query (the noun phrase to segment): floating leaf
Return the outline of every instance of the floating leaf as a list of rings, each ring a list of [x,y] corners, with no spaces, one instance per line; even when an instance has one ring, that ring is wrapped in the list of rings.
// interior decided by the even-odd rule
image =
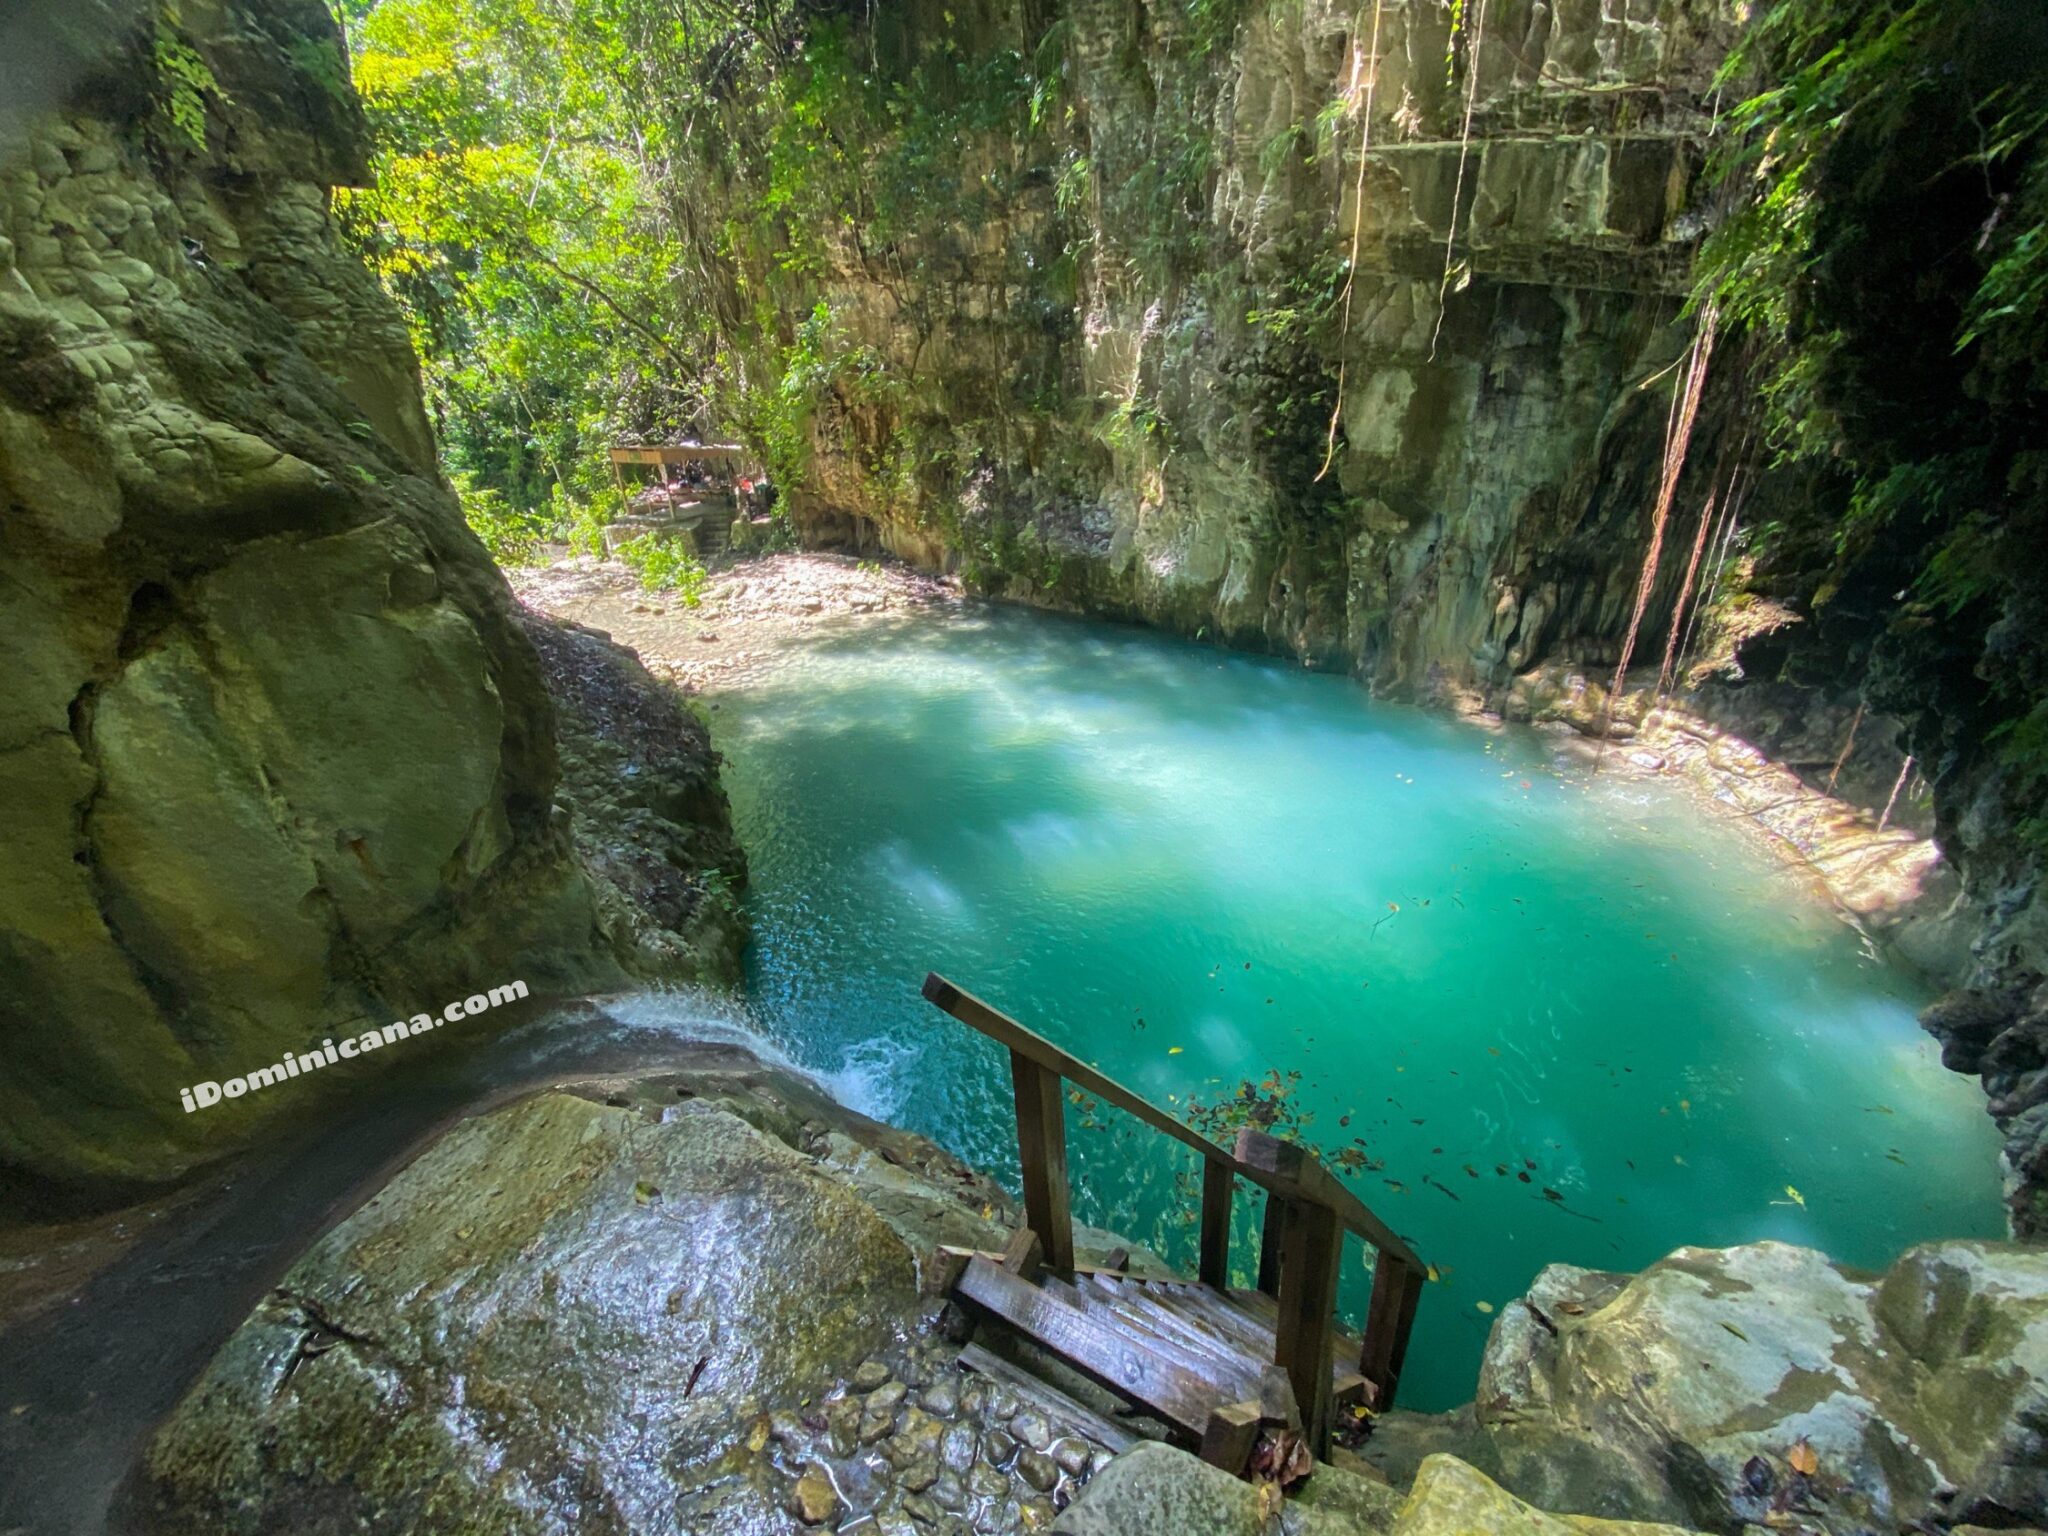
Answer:
[[[1171,1055],[1183,1054],[1184,1047],[1176,1046],[1169,1047],[1168,1054]]]
[[[1734,1336],[1746,1343],[1749,1342],[1746,1334],[1736,1325],[1723,1319],[1719,1325]]]
[[[636,1204],[647,1205],[661,1200],[661,1192],[658,1187],[645,1181],[635,1182],[633,1193]]]
[[[1804,1209],[1806,1202],[1800,1191],[1788,1184],[1785,1188],[1785,1193],[1789,1199]]]
[[[1489,1314],[1493,1313],[1495,1309],[1491,1303],[1483,1300],[1475,1302],[1476,1309],[1482,1313]]]
[[[1818,1461],[1817,1454],[1806,1438],[1802,1437],[1795,1442],[1787,1456],[1787,1460],[1793,1471],[1803,1476],[1812,1477],[1818,1470]]]

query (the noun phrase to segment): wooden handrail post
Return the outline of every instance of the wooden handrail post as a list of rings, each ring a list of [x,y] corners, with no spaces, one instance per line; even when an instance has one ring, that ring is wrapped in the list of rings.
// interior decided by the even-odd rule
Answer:
[[[1203,1188],[1201,1210],[1199,1278],[1202,1283],[1219,1291],[1227,1290],[1232,1209],[1236,1180],[1230,1166],[1219,1158],[1209,1158],[1204,1161]]]
[[[1281,1271],[1281,1251],[1284,1234],[1285,1201],[1277,1194],[1269,1191],[1261,1231],[1260,1257],[1255,1289],[1269,1296],[1278,1297]]]
[[[1014,1048],[1010,1053],[1017,1121],[1019,1153],[1027,1223],[1043,1242],[1045,1266],[1061,1276],[1072,1276],[1075,1259],[1066,1150],[1062,1077]]]
[[[1333,1409],[1331,1355],[1343,1228],[1335,1211],[1314,1202],[1282,1200],[1278,1310],[1274,1362],[1286,1372],[1297,1400],[1310,1453],[1321,1461],[1328,1458]]]
[[[1376,1254],[1373,1281],[1363,1333],[1359,1371],[1367,1380],[1373,1411],[1384,1412],[1392,1407],[1425,1276],[1422,1271],[1383,1251]]]

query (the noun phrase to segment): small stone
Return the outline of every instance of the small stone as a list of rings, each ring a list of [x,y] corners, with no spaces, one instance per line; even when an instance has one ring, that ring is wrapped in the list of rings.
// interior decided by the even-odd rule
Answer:
[[[825,1471],[813,1463],[797,1479],[791,1491],[788,1509],[807,1525],[820,1525],[832,1518],[839,1506],[838,1495]]]
[[[989,1399],[989,1409],[991,1417],[1007,1421],[1020,1411],[1020,1403],[1012,1391],[1005,1387],[998,1386],[991,1393]]]
[[[921,1399],[923,1406],[937,1417],[951,1419],[958,1410],[960,1401],[958,1383],[950,1377],[942,1377],[923,1389]]]
[[[865,1445],[875,1445],[890,1437],[894,1429],[893,1416],[868,1414],[859,1421],[858,1441]]]
[[[938,1478],[940,1470],[937,1460],[929,1456],[918,1456],[903,1467],[898,1479],[902,1487],[914,1493],[922,1493],[933,1486]]]
[[[885,1364],[875,1359],[863,1362],[854,1372],[851,1381],[854,1391],[870,1394],[890,1382],[891,1372]]]
[[[965,1423],[956,1423],[947,1429],[941,1442],[940,1455],[945,1465],[957,1473],[965,1474],[973,1465],[977,1456],[978,1436],[972,1426]]]
[[[1043,1414],[1027,1410],[1016,1415],[1010,1422],[1010,1430],[1021,1441],[1035,1451],[1044,1451],[1051,1445],[1052,1435],[1050,1424]]]
[[[1070,1436],[1055,1441],[1051,1448],[1050,1454],[1057,1465],[1070,1475],[1079,1476],[1087,1470],[1091,1454],[1089,1442]]]
[[[1059,1467],[1050,1457],[1037,1450],[1026,1449],[1018,1457],[1016,1471],[1031,1487],[1040,1492],[1050,1492],[1057,1484],[1059,1477]]]
[[[867,1411],[871,1414],[893,1415],[896,1409],[906,1399],[908,1388],[900,1381],[890,1381],[871,1392],[867,1399]]]
[[[967,1484],[969,1491],[979,1498],[997,1500],[1007,1497],[1010,1489],[1009,1480],[1000,1472],[987,1464],[977,1464],[968,1475]]]
[[[1028,1531],[1046,1530],[1052,1525],[1057,1513],[1052,1503],[1048,1500],[1041,1498],[1026,1501],[1018,1506],[1018,1523],[1021,1530]]]
[[[981,1443],[982,1454],[991,1466],[1000,1467],[1007,1463],[1017,1448],[1017,1441],[1013,1436],[1001,1429],[991,1429],[984,1434]]]
[[[957,1512],[965,1507],[967,1500],[967,1490],[959,1473],[949,1468],[940,1471],[929,1491],[933,1500],[947,1510]]]

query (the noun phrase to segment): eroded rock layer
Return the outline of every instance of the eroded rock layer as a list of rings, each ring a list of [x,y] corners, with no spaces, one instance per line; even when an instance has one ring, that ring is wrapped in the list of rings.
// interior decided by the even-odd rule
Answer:
[[[302,1084],[188,1115],[177,1091],[518,978],[538,993],[617,981],[622,955],[579,867],[556,794],[555,710],[504,586],[438,473],[410,345],[396,310],[335,234],[327,191],[365,178],[363,128],[327,9],[313,0],[255,6],[194,0],[177,9],[87,0],[30,6],[6,20],[6,108],[0,126],[0,830],[0,1162],[17,1180],[108,1188],[167,1179],[313,1089]],[[676,813],[724,819],[714,783]]]

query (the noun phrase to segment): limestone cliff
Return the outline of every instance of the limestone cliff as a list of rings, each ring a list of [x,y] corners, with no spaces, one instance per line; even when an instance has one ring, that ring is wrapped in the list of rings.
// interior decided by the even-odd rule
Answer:
[[[720,169],[725,329],[753,342],[740,411],[779,466],[798,529],[812,543],[886,547],[1010,598],[1146,622],[1353,672],[1378,689],[1422,697],[1449,690],[1513,711],[1518,682],[1546,663],[1603,679],[1619,658],[1650,536],[1695,251],[1719,195],[1701,173],[1740,8],[1713,0],[1600,3],[1277,0],[1071,0],[1020,7],[990,3],[888,8],[812,54],[805,99],[843,129],[773,162],[765,192]],[[1937,876],[1923,910],[1943,938],[1912,953],[1939,984],[1974,987],[1953,1064],[1984,1073],[2004,1126],[2017,1230],[2048,1231],[2048,1010],[2029,996],[2048,968],[2038,853],[2019,832],[2040,810],[2002,766],[1975,703],[1989,659],[1935,625],[1923,643],[1949,681],[1881,644],[1915,575],[1883,560],[1846,587],[1828,571],[1842,490],[1816,473],[1753,468],[1742,475],[1742,527],[1805,528],[1773,569],[1745,559],[1691,650],[1723,673],[1689,705],[1875,816],[1899,788],[1891,820],[1937,832],[1955,873]],[[1711,371],[1635,657],[1657,669],[1703,505],[1757,455],[1733,343]],[[858,168],[852,193],[790,171],[796,164]]]
[[[1387,687],[1421,688],[1433,672],[1490,683],[1549,651],[1612,648],[1632,600],[1646,494],[1660,456],[1667,391],[1646,392],[1686,339],[1677,323],[1704,194],[1697,185],[1714,71],[1733,33],[1729,8],[1710,0],[1616,7],[1503,0],[1462,14],[1422,0],[1159,7],[1136,0],[1075,0],[1055,9],[984,6],[876,19],[877,68],[926,83],[930,53],[1057,53],[1053,125],[980,146],[930,196],[955,191],[979,227],[910,226],[879,251],[856,230],[827,241],[820,276],[795,302],[828,304],[831,328],[798,344],[840,364],[808,424],[808,479],[792,490],[797,519],[813,538],[870,539],[925,560],[957,563],[986,588],[1020,598],[1141,618],[1354,670]],[[1322,464],[1342,372],[1342,410],[1327,473]]]
[[[11,1182],[112,1187],[164,1179],[249,1134],[256,1116],[308,1101],[307,1084],[188,1116],[177,1090],[518,977],[538,993],[614,981],[638,942],[604,921],[556,803],[555,708],[506,590],[438,473],[410,346],[397,312],[334,234],[327,190],[365,176],[363,131],[332,21],[320,0],[188,0],[179,7],[84,0],[34,4],[0,22],[0,790],[0,1160]],[[715,781],[697,811],[724,821]]]

